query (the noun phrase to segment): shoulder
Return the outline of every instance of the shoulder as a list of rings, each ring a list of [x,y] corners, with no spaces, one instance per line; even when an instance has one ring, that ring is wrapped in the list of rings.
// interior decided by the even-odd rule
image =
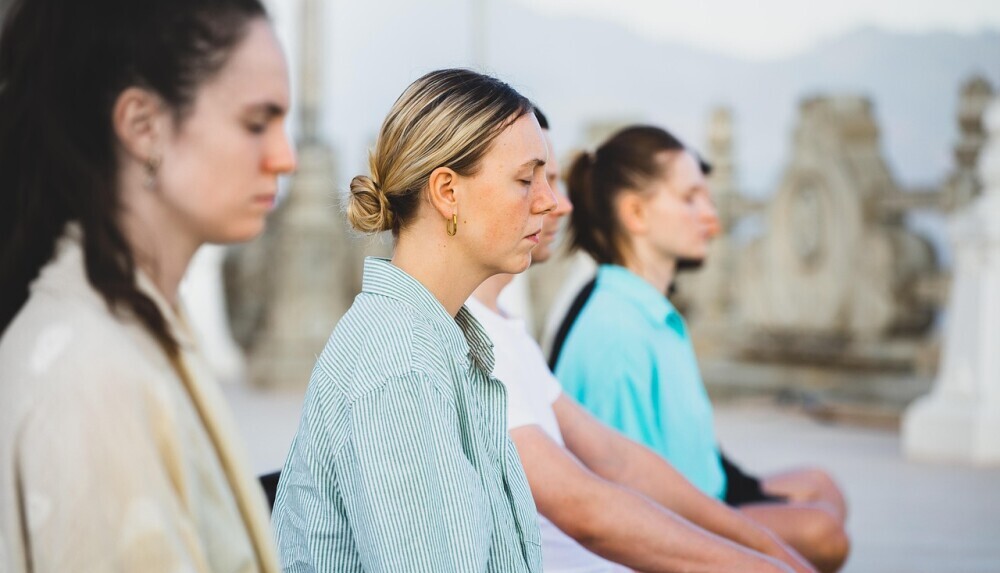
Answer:
[[[591,297],[581,311],[578,321],[583,321],[587,324],[617,330],[639,328],[648,329],[648,318],[636,304],[620,294],[606,288],[602,288],[598,285]]]
[[[102,419],[102,426],[114,426],[125,432],[142,434],[152,421],[176,405],[168,389],[177,376],[154,340],[140,325],[112,314],[104,303],[35,293],[0,339],[0,432],[13,439],[28,440],[53,433],[89,431],[95,428],[94,420]]]
[[[647,379],[656,368],[657,357],[654,332],[649,321],[633,305],[623,304],[612,296],[595,292],[569,333],[555,370],[558,380],[572,396],[579,398],[580,385],[620,388],[616,382],[625,379]]]
[[[602,291],[598,289],[584,307],[569,331],[560,361],[560,365],[567,360],[604,360],[610,355],[640,358],[648,356],[648,346],[652,343],[650,321],[633,305],[621,300],[612,293]]]
[[[334,329],[317,361],[310,384],[329,386],[350,402],[395,380],[406,380],[416,376],[428,375],[448,370],[444,364],[446,351],[440,335],[427,317],[423,316],[412,305],[386,297],[361,293]]]
[[[34,292],[0,339],[0,377],[6,382],[0,386],[0,395],[8,393],[43,395],[47,393],[63,393],[83,384],[87,387],[128,385],[135,376],[124,376],[130,371],[137,376],[150,360],[150,353],[158,354],[153,339],[135,322],[112,314],[102,300],[83,297],[54,295],[44,292]]]

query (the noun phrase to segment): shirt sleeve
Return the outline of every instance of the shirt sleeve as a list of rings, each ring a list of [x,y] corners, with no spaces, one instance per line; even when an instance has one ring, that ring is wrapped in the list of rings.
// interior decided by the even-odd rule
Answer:
[[[353,437],[338,460],[345,510],[366,571],[391,573],[412,571],[429,572],[471,572],[484,570],[489,557],[491,527],[482,484],[466,453],[463,434],[476,431],[460,420],[453,397],[442,395],[423,374],[412,373],[391,381],[379,390],[368,393],[353,404],[350,420]]]
[[[178,464],[180,443],[167,405],[148,395],[142,384],[134,383],[134,376],[128,383],[107,383],[85,375],[36,405],[21,429],[15,463],[22,504],[21,514],[27,552],[33,572],[90,571],[209,571],[209,565],[183,492],[184,476]]]
[[[516,351],[510,347],[510,341],[497,338],[494,344],[495,364],[493,372],[493,376],[502,382],[507,392],[507,413],[508,431],[524,426],[539,423],[538,417],[535,412],[537,405],[532,400],[530,384],[537,382],[528,378],[524,364],[524,357],[518,357]]]

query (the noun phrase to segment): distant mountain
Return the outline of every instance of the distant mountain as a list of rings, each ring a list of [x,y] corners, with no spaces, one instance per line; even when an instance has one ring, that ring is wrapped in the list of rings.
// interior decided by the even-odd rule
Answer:
[[[736,150],[741,186],[754,192],[767,193],[775,186],[787,157],[789,138],[800,98],[821,93],[858,93],[872,98],[881,129],[882,147],[899,182],[905,185],[937,184],[952,166],[951,149],[957,137],[956,109],[960,85],[973,74],[981,74],[1000,89],[1000,31],[985,31],[971,36],[946,33],[900,34],[867,27],[820,43],[798,56],[765,62],[748,61],[683,46],[666,40],[658,44],[635,35],[617,24],[578,18],[558,18],[534,13],[522,5],[506,2],[491,11],[488,61],[492,70],[534,98],[550,117],[559,146],[566,147],[581,141],[587,124],[596,120],[647,120],[669,127],[696,147],[704,147],[705,123],[712,105],[724,104],[734,108],[736,120]]]

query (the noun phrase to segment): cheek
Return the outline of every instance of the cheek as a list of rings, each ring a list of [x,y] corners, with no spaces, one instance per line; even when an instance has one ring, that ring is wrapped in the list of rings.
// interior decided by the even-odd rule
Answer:
[[[501,190],[493,190],[491,196],[497,198],[479,206],[478,211],[484,215],[478,218],[477,223],[480,227],[477,234],[482,236],[483,240],[498,245],[520,239],[523,235],[527,220],[530,216],[530,204],[519,191]]]

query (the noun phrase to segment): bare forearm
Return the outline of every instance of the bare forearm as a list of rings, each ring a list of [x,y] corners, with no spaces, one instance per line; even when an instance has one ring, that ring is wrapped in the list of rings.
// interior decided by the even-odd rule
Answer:
[[[546,516],[591,551],[611,560],[640,571],[659,572],[702,571],[726,571],[769,572],[788,571],[770,559],[741,547],[694,525],[667,510],[658,507],[639,495],[611,484],[601,484],[576,504],[572,516],[564,512]]]
[[[618,483],[639,492],[708,531],[742,545],[771,556],[776,557],[800,570],[809,571],[809,567],[803,567],[805,562],[768,531],[715,498],[705,495],[658,455],[650,450],[622,437],[616,446],[624,453],[625,464],[617,474]]]
[[[769,532],[720,502],[698,490],[658,454],[599,422],[566,396],[561,396],[553,405],[567,447],[588,469],[608,482],[622,486],[689,520],[703,529],[742,545],[780,559],[802,573],[813,571],[804,561]]]

